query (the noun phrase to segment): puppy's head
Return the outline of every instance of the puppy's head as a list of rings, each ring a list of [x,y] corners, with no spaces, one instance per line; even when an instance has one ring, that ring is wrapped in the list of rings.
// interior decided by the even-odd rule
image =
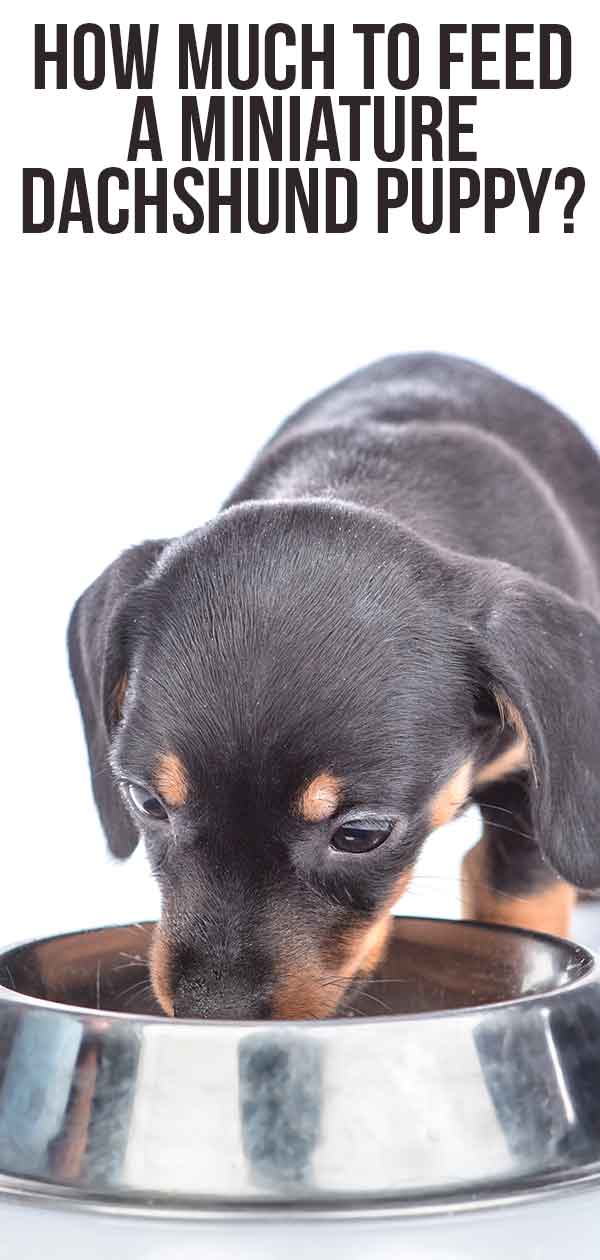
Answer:
[[[357,979],[374,968],[385,950],[391,906],[407,885],[425,835],[459,811],[468,796],[482,709],[499,704],[529,741],[536,822],[549,859],[568,880],[600,884],[600,858],[590,826],[600,800],[592,753],[596,719],[589,697],[600,670],[600,629],[592,614],[505,566],[461,560],[425,544],[384,516],[343,505],[305,502],[237,506],[179,542],[147,544],[126,553],[79,599],[69,629],[71,663],[86,729],[95,796],[112,851],[123,858],[142,836],[161,891],[162,914],[153,945],[151,970],[156,993],[166,1012],[217,1018],[320,1017],[336,1011]]]

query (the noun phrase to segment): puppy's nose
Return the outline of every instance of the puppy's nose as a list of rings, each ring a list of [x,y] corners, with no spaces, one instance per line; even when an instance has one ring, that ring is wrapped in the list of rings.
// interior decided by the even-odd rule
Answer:
[[[200,979],[183,976],[177,985],[174,995],[174,1014],[176,1018],[193,1018],[209,1020],[265,1020],[271,1017],[271,1004],[268,998],[257,990],[235,985],[209,987]]]

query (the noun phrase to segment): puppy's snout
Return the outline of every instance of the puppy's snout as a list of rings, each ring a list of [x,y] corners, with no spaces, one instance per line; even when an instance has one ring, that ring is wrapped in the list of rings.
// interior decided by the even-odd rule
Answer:
[[[271,1018],[274,1012],[275,971],[269,956],[252,946],[241,932],[225,941],[214,938],[201,948],[195,942],[180,940],[161,922],[156,926],[149,957],[151,979],[154,993],[164,1012],[177,1018],[245,1020],[262,1020]]]
[[[211,982],[205,975],[192,973],[181,976],[175,988],[173,1006],[175,1018],[199,1018],[211,1020],[268,1020],[272,1014],[272,1002],[266,993],[242,980],[231,979],[226,982]]]

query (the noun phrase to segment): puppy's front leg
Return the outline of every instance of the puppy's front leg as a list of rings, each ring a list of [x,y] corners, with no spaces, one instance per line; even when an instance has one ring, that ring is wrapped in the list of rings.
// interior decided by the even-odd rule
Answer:
[[[521,777],[496,784],[491,784],[474,796],[481,809],[484,825],[482,839],[466,854],[462,864],[462,909],[464,918],[540,931],[564,937],[570,935],[572,912],[576,897],[575,890],[553,873],[543,861],[539,848],[532,834],[526,783]]]

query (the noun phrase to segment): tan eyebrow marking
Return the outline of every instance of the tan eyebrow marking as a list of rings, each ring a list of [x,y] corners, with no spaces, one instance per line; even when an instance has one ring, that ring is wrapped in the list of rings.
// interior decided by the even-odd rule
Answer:
[[[187,801],[189,789],[188,777],[184,766],[180,758],[174,753],[167,753],[161,757],[153,777],[154,784],[159,794],[165,803],[175,808],[183,806]]]
[[[305,821],[321,821],[331,817],[335,813],[340,797],[341,787],[338,780],[331,774],[326,771],[315,777],[302,794],[300,800],[300,812]]]

